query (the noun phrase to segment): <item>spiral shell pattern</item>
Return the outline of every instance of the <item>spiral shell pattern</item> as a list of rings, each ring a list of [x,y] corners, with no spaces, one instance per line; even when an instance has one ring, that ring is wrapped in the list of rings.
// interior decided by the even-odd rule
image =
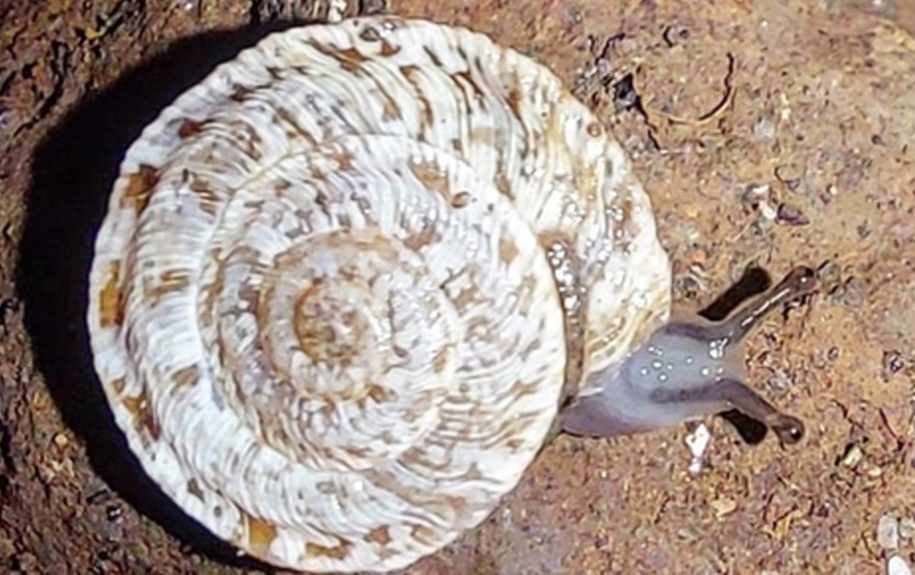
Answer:
[[[536,454],[556,415],[564,385],[587,382],[587,373],[621,358],[638,332],[667,313],[667,259],[657,242],[650,207],[621,150],[584,106],[573,99],[549,70],[477,33],[425,22],[380,17],[295,29],[273,35],[219,68],[167,108],[128,151],[98,238],[90,280],[89,324],[95,365],[118,423],[147,472],[178,505],[220,537],[274,565],[317,572],[401,569],[480,523],[515,484]]]

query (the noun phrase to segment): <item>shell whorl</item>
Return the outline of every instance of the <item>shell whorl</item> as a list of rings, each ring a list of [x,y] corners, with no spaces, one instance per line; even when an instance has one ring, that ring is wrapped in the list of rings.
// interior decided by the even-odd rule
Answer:
[[[547,69],[468,30],[393,18],[363,18],[329,26],[310,26],[272,35],[221,67],[167,108],[128,151],[98,238],[90,280],[89,322],[95,365],[118,423],[147,472],[177,504],[219,536],[271,564],[312,571],[388,570],[404,567],[480,523],[517,483],[553,423],[564,384],[619,359],[638,332],[667,314],[668,262],[656,239],[650,206],[618,145]]]

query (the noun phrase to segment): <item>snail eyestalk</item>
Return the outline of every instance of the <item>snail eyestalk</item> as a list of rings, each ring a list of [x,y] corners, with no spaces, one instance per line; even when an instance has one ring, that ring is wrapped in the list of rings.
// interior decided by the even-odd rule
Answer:
[[[674,425],[690,419],[734,409],[764,424],[775,433],[783,444],[796,444],[804,436],[804,425],[798,418],[781,412],[746,384],[742,342],[749,332],[773,311],[788,302],[810,293],[815,287],[814,271],[809,268],[799,266],[790,272],[776,286],[744,303],[722,321],[714,322],[698,316],[673,319],[656,331],[620,365],[595,373],[597,393],[580,398],[564,412],[563,429],[575,435],[606,437],[648,431]]]

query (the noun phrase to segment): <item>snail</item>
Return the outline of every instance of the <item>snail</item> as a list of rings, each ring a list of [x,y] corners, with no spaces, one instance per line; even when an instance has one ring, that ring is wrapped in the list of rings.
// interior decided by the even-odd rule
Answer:
[[[605,437],[654,429],[734,406],[770,425],[789,443],[801,438],[801,421],[781,413],[744,385],[739,340],[771,309],[813,287],[810,271],[800,267],[774,289],[719,324],[695,319],[670,321],[671,266],[657,235],[651,206],[621,147],[546,67],[473,31],[421,21],[378,16],[296,28],[271,35],[218,68],[163,111],[127,151],[96,240],[87,314],[94,364],[114,416],[145,471],[183,511],[239,550],[276,566],[312,572],[386,571],[404,568],[482,522],[519,480],[546,440],[558,431]]]

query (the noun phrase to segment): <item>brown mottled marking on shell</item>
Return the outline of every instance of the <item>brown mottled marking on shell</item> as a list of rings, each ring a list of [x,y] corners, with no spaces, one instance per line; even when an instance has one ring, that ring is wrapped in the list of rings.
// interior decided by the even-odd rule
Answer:
[[[521,96],[517,88],[513,88],[509,90],[506,100],[514,115],[519,118],[522,117],[521,100]]]
[[[183,270],[172,269],[160,272],[158,284],[150,282],[144,289],[144,296],[151,305],[157,305],[161,299],[166,295],[184,290],[190,286],[190,272]]]
[[[515,259],[519,253],[517,246],[505,238],[501,238],[499,245],[499,251],[500,259],[505,263],[510,265]]]
[[[291,128],[295,137],[301,138],[312,146],[317,146],[318,142],[312,134],[299,125],[294,115],[285,108],[281,106],[274,107],[274,113],[287,127]]]
[[[434,531],[425,525],[414,525],[411,529],[411,535],[416,541],[427,545],[434,541]]]
[[[382,39],[381,35],[377,28],[370,26],[366,26],[359,34],[359,38],[367,42],[376,42]]]
[[[479,295],[479,289],[472,285],[461,289],[457,297],[453,301],[456,308],[461,311],[465,310],[472,302],[476,301]]]
[[[218,298],[225,286],[224,283],[223,271],[218,271],[213,283],[201,286],[201,291],[204,295],[200,313],[201,321],[204,327],[214,326],[216,319],[215,315],[217,311],[216,304]],[[217,259],[215,254],[211,254],[214,260]]]
[[[122,377],[116,379],[111,382],[111,388],[117,395],[121,395],[124,391],[126,387],[126,380]]]
[[[202,123],[189,119],[184,119],[181,123],[178,129],[178,136],[182,139],[186,139],[194,136],[200,133],[202,129]]]
[[[141,214],[148,204],[152,191],[158,182],[159,176],[156,168],[147,164],[142,164],[137,172],[130,175],[128,181],[127,186],[121,198],[120,204],[122,208],[131,204],[137,217]]]
[[[337,331],[317,318],[306,313],[307,300],[312,299],[314,295],[322,286],[321,282],[317,282],[301,294],[293,312],[293,323],[295,332],[302,350],[316,362],[331,362],[336,363],[343,367],[349,366],[358,351],[344,342],[337,342]],[[364,330],[365,326],[359,325],[351,319],[347,321],[344,315],[345,325],[358,332]],[[258,309],[263,316],[267,316],[263,306],[267,304],[267,298],[259,298]],[[357,333],[357,337],[362,335]]]
[[[218,203],[220,199],[219,195],[215,190],[211,188],[209,183],[204,179],[194,176],[190,178],[189,189],[198,196],[200,209],[209,215],[213,216],[216,215]]]
[[[437,166],[428,162],[420,160],[410,163],[410,170],[428,189],[437,193],[450,201],[451,195],[451,191],[447,175]]]
[[[382,386],[378,385],[369,385],[366,394],[379,404],[386,401],[389,399],[390,395]]]
[[[243,130],[247,136],[245,142],[247,155],[256,161],[261,160],[263,156],[261,149],[263,143],[262,139],[253,126],[245,123]]]
[[[479,437],[483,444],[491,447],[500,446],[508,447],[515,440],[520,441],[524,445],[524,429],[532,419],[536,418],[536,414],[523,415],[516,420],[503,422],[494,430],[470,426],[464,428],[464,433],[471,434]],[[472,464],[461,476],[462,480],[479,485],[488,481],[479,477]]]
[[[441,373],[445,369],[448,359],[448,355],[451,350],[448,348],[443,348],[434,356],[432,363],[433,368],[436,373]]]
[[[187,482],[187,489],[188,493],[200,500],[201,502],[205,502],[205,496],[196,479],[192,479]]]
[[[478,98],[482,98],[485,92],[473,77],[473,75],[468,71],[460,71],[451,74],[451,79],[460,85],[462,82],[471,87],[473,91],[473,97]]]
[[[122,325],[124,317],[123,300],[118,286],[119,282],[120,261],[114,259],[109,265],[108,278],[99,296],[100,306],[99,322],[102,327],[109,327]]]
[[[429,59],[430,59],[434,66],[441,68],[443,64],[436,53],[428,46],[424,46],[423,49]]]
[[[363,448],[355,446],[348,446],[344,448],[347,453],[354,457],[359,458],[363,458],[369,455],[369,451],[367,448]],[[360,407],[360,411],[365,411],[365,398],[363,397],[355,401]]]
[[[333,202],[330,197],[322,191],[319,190],[316,195],[315,199],[315,203],[321,210],[324,215],[329,217],[332,215],[330,207]]]
[[[178,387],[190,387],[197,383],[200,377],[200,371],[198,365],[191,365],[178,370],[173,374],[172,378]]]
[[[384,100],[384,106],[383,119],[386,121],[403,120],[403,115],[402,110],[392,98],[386,97]]]
[[[476,126],[471,130],[470,137],[471,144],[475,146],[496,143],[499,139],[499,133],[497,129],[490,126]]]
[[[420,87],[420,77],[421,73],[420,68],[416,65],[411,64],[399,67],[401,72],[413,89],[421,108],[421,131],[419,135],[420,139],[424,140],[424,134],[433,126],[433,117],[432,106],[424,91]]]
[[[144,391],[138,396],[131,396],[123,398],[122,402],[126,409],[133,415],[134,427],[137,431],[145,431],[154,440],[159,440],[161,429],[149,403],[146,392]]]
[[[511,199],[515,199],[512,189],[511,185],[509,182],[508,178],[504,173],[500,172],[496,177],[496,183],[497,187],[502,194]]]
[[[463,208],[469,205],[472,200],[472,197],[470,193],[465,191],[460,191],[451,198],[451,204],[453,208],[458,209]]]
[[[404,244],[412,251],[418,251],[441,240],[441,237],[434,223],[429,222],[418,232],[413,234],[404,240]]]
[[[356,74],[361,73],[361,64],[366,60],[356,48],[336,49],[314,40],[308,40],[306,43],[312,48],[323,55],[333,60],[338,62],[342,69],[348,72]]]
[[[383,546],[388,545],[391,541],[391,539],[388,526],[380,526],[370,531],[365,537],[365,540]]]
[[[516,381],[510,389],[509,395],[520,397],[537,393],[537,386],[536,382],[529,382],[519,378]],[[541,345],[541,342],[535,340],[533,345],[537,346]]]
[[[425,493],[393,480],[389,473],[377,470],[373,470],[367,474],[367,479],[379,488],[395,496],[400,500],[413,507],[426,510],[438,518],[451,516],[463,509],[467,509],[467,502],[458,497],[439,493]],[[414,448],[403,455],[403,464],[408,468],[415,470],[419,468],[431,469],[442,468],[442,465],[435,464],[418,449]]]
[[[530,275],[525,275],[522,279],[517,289],[517,293],[519,300],[519,306],[522,313],[526,315],[529,313],[534,302],[534,290],[537,284],[536,280],[537,279]]]
[[[257,552],[262,554],[265,553],[277,536],[277,527],[272,523],[262,519],[247,514],[247,523],[248,545]]]
[[[352,171],[353,167],[352,163],[353,159],[353,154],[344,148],[340,147],[334,150],[330,155],[330,157],[337,165],[338,169],[345,171]]]
[[[311,557],[327,557],[340,560],[346,557],[349,553],[352,543],[348,541],[342,540],[335,546],[326,546],[310,542],[306,544],[306,554]]]
[[[381,56],[386,58],[397,54],[401,51],[401,47],[394,45],[388,41],[380,34],[376,28],[368,26],[359,34],[359,37],[366,42],[375,42],[380,41],[381,46],[379,52]]]
[[[229,99],[234,102],[238,103],[242,103],[246,101],[254,91],[252,88],[245,86],[239,85],[234,86],[232,91],[229,95]]]
[[[400,52],[402,48],[393,46],[392,44],[386,41],[382,40],[380,54],[384,57],[390,57]]]

